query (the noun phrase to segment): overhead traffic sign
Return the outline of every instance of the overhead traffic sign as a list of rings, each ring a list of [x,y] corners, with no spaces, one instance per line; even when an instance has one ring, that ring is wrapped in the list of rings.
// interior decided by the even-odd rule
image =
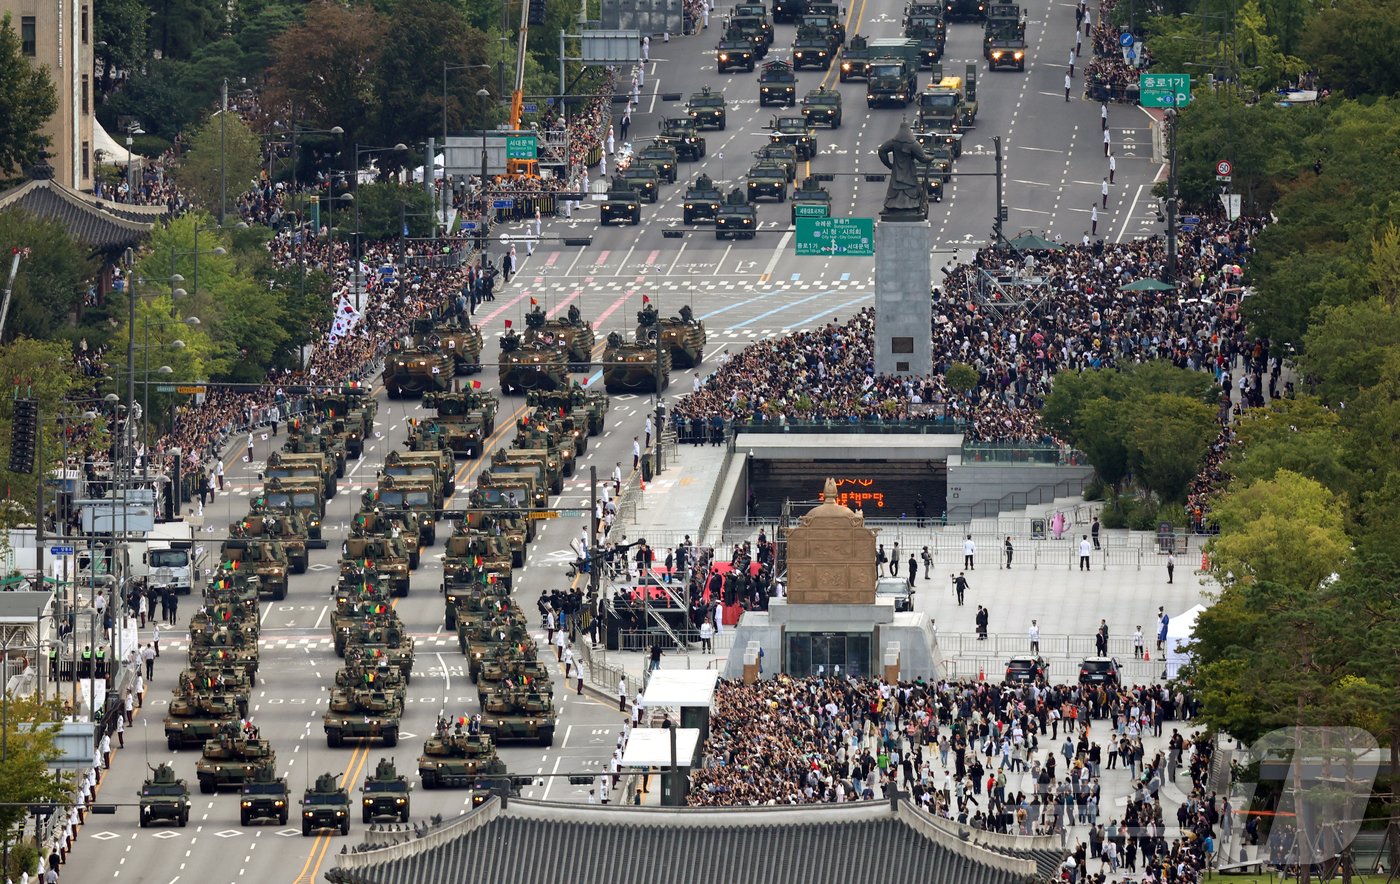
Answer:
[[[175,392],[186,395],[201,395],[206,393],[206,387],[202,385],[182,385],[176,387]]]
[[[532,114],[538,113],[538,104],[534,103],[525,103],[523,106],[523,113]]]
[[[476,221],[462,220],[460,223],[460,229],[466,231],[474,231],[479,227]]]
[[[538,158],[536,137],[531,135],[523,136],[507,136],[506,141],[506,154],[507,160],[534,160]]]
[[[829,208],[827,204],[823,203],[811,203],[809,204],[798,204],[794,206],[794,213],[797,218],[821,218],[828,217],[829,213]]]
[[[494,199],[492,205],[493,209],[508,209],[512,208],[514,203],[513,199],[506,198],[508,199]]]
[[[1190,103],[1190,76],[1186,74],[1165,74],[1145,73],[1139,75],[1140,107],[1151,108],[1184,107]]]
[[[798,216],[797,221],[797,240],[796,255],[801,256],[831,256],[872,257],[874,253],[874,220],[870,218],[827,217],[819,218]]]

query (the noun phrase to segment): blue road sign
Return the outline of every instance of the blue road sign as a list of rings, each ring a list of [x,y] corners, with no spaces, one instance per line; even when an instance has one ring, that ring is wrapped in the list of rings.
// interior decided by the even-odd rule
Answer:
[[[464,220],[460,222],[460,229],[468,231],[476,230],[478,226],[477,222],[473,221]]]
[[[1182,217],[1180,222],[1182,229],[1188,231],[1199,225],[1202,217],[1195,215],[1186,215]]]
[[[533,114],[538,113],[538,104],[534,103],[527,103],[523,105],[523,113]]]
[[[1132,46],[1135,41],[1134,35],[1130,32],[1123,32],[1119,38],[1119,45],[1122,47],[1127,47]]]
[[[57,556],[70,555],[74,554],[74,547],[70,546],[54,546],[50,548],[50,554]]]
[[[514,203],[513,199],[498,199],[493,201],[492,205],[493,209],[507,209],[512,208]]]

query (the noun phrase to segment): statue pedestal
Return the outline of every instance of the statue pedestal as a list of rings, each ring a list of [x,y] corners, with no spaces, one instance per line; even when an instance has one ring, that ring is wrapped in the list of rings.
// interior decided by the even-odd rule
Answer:
[[[932,373],[931,330],[932,313],[931,290],[932,230],[930,221],[894,222],[880,220],[875,225],[875,371],[882,374],[923,376]]]

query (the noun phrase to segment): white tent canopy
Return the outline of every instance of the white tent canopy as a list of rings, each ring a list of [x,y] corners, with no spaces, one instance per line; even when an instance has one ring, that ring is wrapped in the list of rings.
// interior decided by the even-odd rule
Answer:
[[[1168,679],[1177,677],[1180,667],[1190,661],[1190,654],[1180,647],[1190,642],[1194,636],[1194,628],[1199,615],[1206,610],[1203,605],[1196,605],[1182,613],[1172,617],[1168,625],[1166,647],[1166,670]]]
[[[622,766],[628,768],[667,768],[671,766],[672,760],[670,737],[671,729],[663,728],[633,728],[628,739],[621,762]],[[676,763],[682,767],[689,767],[696,751],[700,738],[700,729],[688,728],[676,728]]]
[[[92,147],[98,162],[113,164],[125,168],[127,164],[128,152],[125,145],[121,144],[108,133],[94,117],[93,124]],[[140,154],[131,153],[131,159],[138,167],[144,164],[144,159]]]

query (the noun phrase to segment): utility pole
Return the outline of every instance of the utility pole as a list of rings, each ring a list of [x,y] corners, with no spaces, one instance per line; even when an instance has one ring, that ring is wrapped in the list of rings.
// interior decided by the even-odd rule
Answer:
[[[226,172],[226,118],[228,111],[228,78],[223,78],[221,92],[220,131],[220,203],[218,215],[218,223],[220,227],[224,226],[227,201]]]
[[[1166,202],[1167,234],[1167,261],[1164,282],[1174,282],[1177,270],[1178,258],[1177,228],[1178,200],[1177,128],[1178,122],[1178,110],[1173,107],[1164,111],[1167,125],[1169,175],[1168,180],[1168,196]]]
[[[993,141],[995,153],[996,201],[995,215],[993,228],[994,238],[994,244],[1003,240],[1003,223],[1006,210],[1004,205],[1003,176],[1003,162],[1002,145],[1000,136],[994,136]]]

